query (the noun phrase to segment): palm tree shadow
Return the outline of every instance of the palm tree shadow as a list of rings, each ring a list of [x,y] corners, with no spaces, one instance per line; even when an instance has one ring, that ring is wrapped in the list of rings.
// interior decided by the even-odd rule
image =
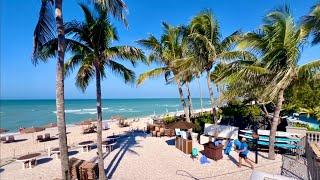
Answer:
[[[119,142],[119,146],[121,146],[119,150],[108,165],[109,166],[105,169],[105,173],[109,179],[112,179],[112,177],[120,163],[124,156],[127,152],[139,156],[139,154],[135,151],[130,148],[136,147],[141,147],[138,143],[136,139],[136,137],[140,136],[143,137],[145,136],[145,133],[141,133],[140,131],[134,131],[125,139],[121,141],[123,142]]]
[[[40,164],[44,164],[51,161],[53,158],[44,158],[37,160],[37,164],[40,165]]]

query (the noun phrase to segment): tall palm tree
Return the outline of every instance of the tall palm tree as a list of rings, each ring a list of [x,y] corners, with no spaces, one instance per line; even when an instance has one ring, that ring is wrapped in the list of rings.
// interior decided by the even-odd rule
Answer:
[[[66,130],[64,106],[64,86],[63,69],[65,49],[65,40],[63,20],[62,11],[62,0],[42,0],[42,2],[38,21],[34,31],[34,44],[32,61],[36,66],[39,61],[45,61],[49,58],[40,53],[42,48],[47,42],[55,38],[57,33],[57,45],[55,50],[57,51],[56,81],[56,95],[57,123],[59,134],[59,142],[61,161],[62,179],[70,179],[70,176],[68,160],[68,154],[67,143]]]
[[[130,46],[112,46],[112,42],[119,39],[118,38],[115,27],[109,22],[107,10],[96,6],[92,12],[86,5],[80,4],[85,17],[83,22],[73,21],[66,24],[66,34],[73,37],[72,50],[72,56],[65,65],[66,73],[74,70],[79,65],[79,70],[77,71],[76,82],[76,86],[85,91],[91,80],[95,78],[96,84],[97,117],[97,145],[99,160],[99,179],[105,179],[104,165],[102,147],[102,111],[101,82],[106,75],[105,69],[107,68],[112,72],[122,77],[126,83],[129,82],[134,82],[135,76],[134,72],[115,60],[129,60],[134,66],[138,60],[144,60],[144,54],[140,49]]]
[[[210,98],[213,114],[213,119],[216,124],[215,113],[216,115],[214,104],[214,96],[210,76],[210,72],[213,66],[218,63],[220,59],[232,59],[242,55],[242,52],[234,51],[230,52],[235,42],[239,37],[240,33],[237,31],[232,34],[224,39],[221,39],[221,34],[219,25],[217,20],[213,17],[213,13],[209,10],[205,10],[198,15],[193,18],[190,25],[191,31],[190,37],[195,41],[195,47],[197,55],[197,60],[202,67],[203,70],[206,74],[207,84],[209,92]]]
[[[64,105],[64,71],[63,73],[64,56],[66,49],[64,28],[63,17],[62,4],[62,0],[42,0],[41,7],[37,24],[34,31],[34,45],[33,49],[32,62],[37,65],[39,61],[46,62],[52,55],[45,53],[49,52],[44,48],[45,50],[42,49],[48,45],[48,43],[52,45],[52,40],[56,39],[55,49],[50,53],[57,51],[56,56],[57,56],[56,89],[56,96],[57,122],[59,134],[59,144],[61,156],[61,162],[62,178],[65,180],[70,178],[68,158],[67,141],[65,120]],[[101,5],[111,13],[112,13],[114,17],[118,18],[125,22],[125,11],[126,7],[125,3],[121,0],[92,0],[92,3]]]
[[[320,60],[312,61],[306,64],[299,66],[298,63],[300,59],[302,49],[306,41],[302,28],[296,25],[288,7],[285,7],[274,10],[266,15],[263,26],[257,31],[245,35],[243,40],[239,43],[239,47],[260,55],[260,66],[259,71],[255,71],[254,73],[246,74],[247,77],[252,79],[256,78],[255,73],[261,78],[261,73],[266,74],[260,80],[268,83],[264,90],[262,96],[275,101],[275,108],[270,133],[269,155],[269,159],[275,159],[274,147],[275,143],[275,137],[281,110],[284,99],[284,93],[289,85],[298,81],[315,78],[319,74],[320,68]],[[238,76],[238,80],[242,78]]]
[[[137,82],[138,85],[145,81],[146,79],[159,76],[164,74],[167,82],[168,82],[172,75],[173,81],[177,84],[181,103],[184,109],[185,117],[186,117],[186,121],[190,121],[190,119],[183,93],[182,86],[182,79],[179,73],[179,69],[175,65],[174,61],[184,58],[185,46],[183,45],[185,42],[185,38],[183,38],[183,34],[184,30],[180,27],[174,27],[166,23],[163,23],[164,32],[159,41],[155,36],[151,35],[146,39],[140,40],[139,39],[138,43],[143,46],[152,51],[151,52],[148,58],[150,62],[155,62],[163,66],[143,73],[139,76]]]
[[[303,30],[304,33],[308,34],[312,34],[313,36],[312,44],[314,45],[320,43],[320,3],[317,3],[312,7],[310,12],[309,15],[303,16],[301,19],[302,26]]]

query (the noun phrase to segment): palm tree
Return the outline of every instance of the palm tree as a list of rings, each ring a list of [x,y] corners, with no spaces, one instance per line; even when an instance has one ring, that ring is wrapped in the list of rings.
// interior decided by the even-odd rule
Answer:
[[[286,7],[277,9],[267,14],[264,20],[264,25],[257,31],[245,34],[243,39],[237,47],[246,49],[261,56],[258,68],[255,69],[251,67],[251,71],[243,71],[243,75],[250,79],[256,79],[258,76],[260,81],[263,85],[266,85],[262,97],[276,101],[275,102],[275,110],[273,116],[270,134],[269,155],[269,159],[275,159],[274,147],[275,143],[275,137],[284,98],[284,93],[288,86],[298,81],[315,78],[319,74],[320,66],[320,60],[312,61],[306,64],[299,66],[298,63],[300,59],[302,49],[305,43],[305,37],[302,29],[295,24],[294,19],[290,13],[289,8],[285,6]],[[242,77],[238,75],[237,79],[242,79]]]
[[[65,65],[66,73],[70,73],[72,71],[78,66],[80,66],[76,77],[76,86],[84,91],[87,87],[92,79],[95,78],[96,84],[97,117],[97,145],[99,160],[99,179],[105,179],[104,165],[102,147],[102,111],[101,82],[106,75],[105,69],[107,68],[112,72],[122,77],[126,83],[129,82],[134,82],[135,76],[134,72],[115,60],[129,60],[134,66],[138,60],[145,60],[142,50],[129,46],[111,46],[113,40],[118,40],[118,38],[115,27],[109,22],[107,10],[96,6],[92,12],[86,5],[80,4],[84,14],[85,18],[84,22],[73,21],[66,24],[66,34],[74,37],[72,44],[72,56]]]
[[[190,36],[193,40],[195,45],[195,53],[197,53],[197,61],[200,66],[202,66],[202,70],[206,73],[206,77],[210,98],[213,114],[213,119],[216,124],[215,113],[216,115],[214,104],[214,96],[210,76],[210,72],[212,68],[219,60],[224,59],[233,59],[239,56],[242,56],[243,52],[235,51],[230,52],[235,42],[239,37],[240,33],[237,31],[232,34],[224,39],[221,39],[220,27],[217,20],[213,16],[212,12],[208,10],[204,10],[198,15],[192,19],[190,26],[191,32]]]
[[[59,134],[59,143],[61,159],[61,163],[62,177],[65,180],[70,178],[68,159],[67,139],[66,134],[66,129],[64,107],[64,86],[63,69],[65,49],[65,40],[63,20],[62,11],[62,0],[42,0],[42,2],[38,21],[34,31],[34,42],[33,55],[32,60],[33,64],[37,65],[39,61],[45,61],[49,58],[40,53],[42,48],[47,42],[55,38],[57,33],[57,43],[55,51],[57,51],[56,82],[56,95],[57,123]]]
[[[63,70],[64,60],[64,56],[66,48],[63,18],[62,4],[62,0],[42,0],[41,7],[37,24],[34,31],[34,43],[32,59],[33,64],[37,65],[39,61],[46,62],[57,50],[57,58],[56,91],[56,96],[57,122],[59,134],[59,144],[61,156],[61,162],[62,178],[65,180],[70,178],[70,174],[69,170],[67,142],[65,119],[64,104],[64,74]],[[115,17],[120,19],[125,22],[125,12],[126,6],[122,0],[92,0],[92,4],[93,3],[97,5],[99,4],[106,8]],[[52,39],[56,39],[55,49],[48,54],[48,50],[43,50],[48,44],[52,44]]]
[[[155,62],[163,66],[152,70],[142,73],[137,80],[137,84],[139,85],[147,79],[149,78],[156,77],[161,75],[165,75],[165,78],[168,83],[171,79],[177,84],[181,103],[184,109],[185,117],[186,117],[186,121],[190,122],[190,119],[186,104],[183,93],[182,86],[182,79],[179,73],[179,69],[176,67],[174,62],[184,58],[185,46],[184,44],[186,39],[182,36],[184,31],[182,27],[174,27],[165,23],[163,23],[164,32],[159,41],[155,36],[151,35],[146,39],[140,40],[139,39],[138,43],[143,46],[152,51],[151,52],[148,58],[150,62]],[[171,78],[171,74],[173,77]]]
[[[317,3],[312,7],[310,12],[309,15],[305,16],[304,15],[301,19],[302,23],[303,32],[307,34],[312,34],[313,36],[312,44],[314,45],[320,43],[320,3]]]

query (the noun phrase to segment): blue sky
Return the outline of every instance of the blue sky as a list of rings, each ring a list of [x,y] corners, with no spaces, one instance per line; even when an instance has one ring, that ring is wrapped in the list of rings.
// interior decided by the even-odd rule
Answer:
[[[297,19],[301,16],[307,14],[310,8],[317,1],[305,0],[255,0],[185,0],[125,0],[129,9],[129,13],[127,17],[129,22],[129,29],[126,29],[121,23],[114,21],[113,22],[117,28],[120,40],[117,44],[135,45],[136,40],[144,38],[149,34],[153,34],[158,36],[162,33],[161,26],[161,22],[165,21],[171,24],[176,25],[185,24],[189,22],[191,18],[202,10],[207,8],[212,9],[220,23],[221,29],[224,36],[228,35],[238,29],[246,32],[257,28],[261,23],[262,17],[269,11],[274,8],[284,4],[289,4],[294,15]],[[54,58],[47,64],[40,63],[37,67],[33,66],[30,59],[32,50],[32,45],[33,31],[38,18],[38,14],[41,0],[1,0],[0,10],[1,22],[1,65],[1,89],[0,93],[1,99],[55,99],[55,70],[56,62]],[[102,92],[103,98],[137,98],[168,97],[178,97],[178,92],[175,85],[165,85],[164,78],[153,79],[148,81],[138,88],[133,85],[126,85],[118,78],[109,73],[107,78],[102,82]],[[95,85],[93,80],[85,93],[83,93],[75,87],[74,82],[75,75],[71,75],[65,82],[65,98],[95,98]],[[83,16],[76,0],[64,0],[63,9],[65,21],[69,21],[74,19],[81,20]],[[301,59],[302,64],[314,59],[319,58],[320,46],[315,47],[308,47],[304,49]],[[191,86],[191,90],[192,96],[199,97],[199,91],[196,81]],[[138,76],[142,72],[150,68],[144,65],[138,65],[134,70]],[[203,77],[201,83],[204,95],[208,96],[207,88]]]

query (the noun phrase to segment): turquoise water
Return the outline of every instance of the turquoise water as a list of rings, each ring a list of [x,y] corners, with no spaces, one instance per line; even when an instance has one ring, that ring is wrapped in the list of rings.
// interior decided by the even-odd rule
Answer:
[[[55,105],[55,100],[0,100],[0,127],[10,130],[10,132],[15,132],[21,127],[41,126],[52,122],[56,122]],[[174,112],[183,110],[181,105],[179,99],[106,99],[102,101],[103,109],[103,119],[108,119],[114,115],[121,115],[127,117],[141,117],[155,114],[158,115],[168,112]],[[96,104],[94,99],[91,100],[66,100],[65,103],[66,120],[67,124],[73,124],[88,118],[96,118]],[[200,109],[200,99],[193,98],[193,105],[195,109]],[[203,104],[204,108],[209,107],[209,99],[203,99]]]
[[[308,117],[305,115],[300,115],[299,119],[302,121],[304,121],[308,123],[309,127],[316,129],[320,129],[320,122],[319,124],[320,120],[319,122],[316,118],[312,117]]]

